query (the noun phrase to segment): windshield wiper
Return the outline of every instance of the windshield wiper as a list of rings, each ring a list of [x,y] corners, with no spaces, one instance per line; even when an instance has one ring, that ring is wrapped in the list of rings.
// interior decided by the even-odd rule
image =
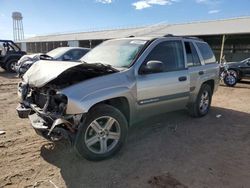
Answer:
[[[80,61],[84,64],[85,64],[97,66],[105,70],[110,70],[114,72],[119,72],[119,70],[115,68],[111,65],[109,64],[105,64],[100,62],[92,63],[88,63],[84,61]]]

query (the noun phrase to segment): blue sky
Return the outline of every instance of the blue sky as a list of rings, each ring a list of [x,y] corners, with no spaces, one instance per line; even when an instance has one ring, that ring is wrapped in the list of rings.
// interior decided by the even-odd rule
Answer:
[[[220,19],[244,16],[250,16],[250,0],[0,0],[0,38],[8,39],[12,39],[12,22],[11,13],[14,11],[20,11],[23,15],[23,20],[25,36],[26,38],[37,35],[43,35],[53,33],[76,32],[80,31],[130,27],[140,26],[153,24],[166,23],[170,24],[175,23],[180,23],[196,21]]]

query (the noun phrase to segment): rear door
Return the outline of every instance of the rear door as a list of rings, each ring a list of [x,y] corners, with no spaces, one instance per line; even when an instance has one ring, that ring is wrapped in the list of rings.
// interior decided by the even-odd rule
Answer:
[[[190,77],[190,91],[191,95],[198,92],[197,90],[198,90],[201,82],[202,82],[205,72],[204,67],[201,62],[200,58],[198,54],[197,49],[194,43],[191,41],[186,40],[184,43],[186,55],[188,70]]]
[[[176,110],[185,107],[186,104],[189,98],[189,81],[188,70],[186,69],[184,52],[183,43],[181,40],[167,40],[162,39],[162,41],[155,43],[151,48],[145,58],[142,62],[140,68],[146,64],[149,61],[155,60],[156,61],[161,61],[164,65],[164,72],[156,73],[147,73],[141,74],[139,70],[137,73],[137,109],[140,115],[144,117],[145,116],[157,114],[163,112]]]

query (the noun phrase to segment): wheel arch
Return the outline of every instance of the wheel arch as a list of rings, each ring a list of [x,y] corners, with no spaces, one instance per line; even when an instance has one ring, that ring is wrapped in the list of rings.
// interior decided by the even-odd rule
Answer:
[[[213,79],[209,79],[211,80],[208,80],[202,83],[202,85],[206,84],[210,86],[212,91],[212,95],[213,94],[215,85],[215,81]]]
[[[243,74],[241,70],[237,68],[230,68],[227,70],[231,70],[236,71],[240,79],[243,75]]]
[[[13,60],[17,60],[18,61],[21,57],[22,56],[14,55],[9,55],[11,56],[7,56],[5,60],[5,64],[6,63],[9,61]]]
[[[131,116],[130,112],[131,113],[129,101],[126,97],[114,97],[116,98],[111,98],[97,103],[91,106],[88,111],[94,110],[93,109],[97,106],[102,104],[106,104],[114,107],[118,109],[125,117],[128,123],[129,126],[131,121]]]

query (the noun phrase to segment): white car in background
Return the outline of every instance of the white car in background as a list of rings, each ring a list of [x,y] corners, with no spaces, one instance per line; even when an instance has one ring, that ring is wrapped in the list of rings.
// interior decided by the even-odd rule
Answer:
[[[77,61],[82,57],[90,50],[89,48],[73,47],[60,47],[50,51],[47,53],[41,53],[29,55],[24,55],[17,63],[15,67],[15,69],[19,76],[21,76],[36,62],[40,60],[67,61]]]

